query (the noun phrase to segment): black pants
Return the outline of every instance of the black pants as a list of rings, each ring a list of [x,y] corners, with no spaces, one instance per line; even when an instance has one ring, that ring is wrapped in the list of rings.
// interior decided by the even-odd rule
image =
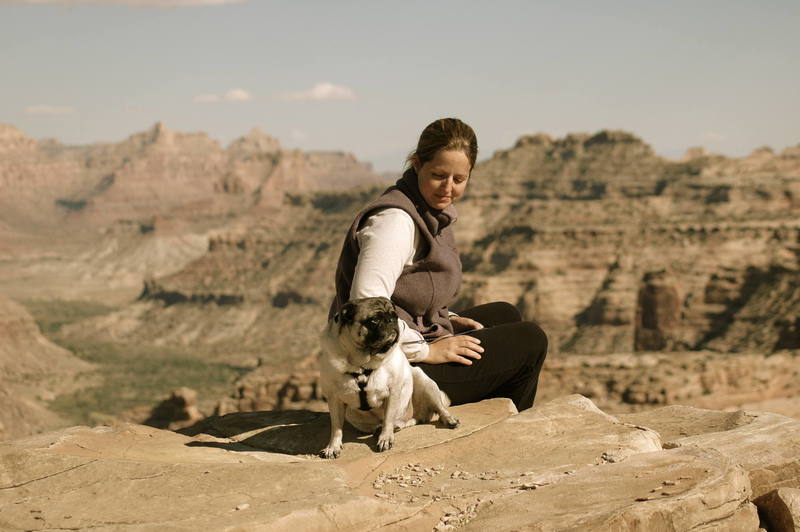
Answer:
[[[532,407],[536,393],[539,374],[547,353],[548,342],[546,334],[537,324],[521,320],[519,312],[513,305],[503,302],[495,302],[477,306],[459,313],[460,316],[471,318],[481,323],[485,328],[466,333],[481,340],[481,345],[484,349],[480,360],[472,360],[472,366],[457,363],[437,364],[418,363],[419,367],[445,391],[454,405],[479,401],[486,398],[506,397],[511,399],[519,411]]]

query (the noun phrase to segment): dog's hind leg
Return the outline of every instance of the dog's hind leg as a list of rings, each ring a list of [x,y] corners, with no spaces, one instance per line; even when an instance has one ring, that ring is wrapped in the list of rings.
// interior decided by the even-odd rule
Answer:
[[[425,423],[430,422],[433,414],[438,414],[441,421],[449,428],[454,428],[458,427],[460,423],[458,419],[451,415],[447,407],[449,404],[449,400],[445,394],[440,390],[437,384],[418,367],[412,367],[413,385],[413,394],[412,399],[414,411],[414,417],[418,422]]]
[[[331,429],[330,439],[328,444],[320,453],[321,457],[329,459],[336,458],[340,456],[342,446],[343,426],[345,418],[345,413],[346,405],[337,397],[328,398],[328,403],[330,415]]]

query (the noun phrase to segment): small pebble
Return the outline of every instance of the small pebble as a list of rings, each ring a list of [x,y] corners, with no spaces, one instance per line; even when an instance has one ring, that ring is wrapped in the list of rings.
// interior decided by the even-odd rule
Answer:
[[[237,511],[241,511],[246,510],[250,508],[250,505],[246,503],[242,504],[240,504],[235,507],[236,512]]]
[[[375,496],[376,497],[384,499],[388,499],[389,497],[389,495],[382,493],[376,493]]]

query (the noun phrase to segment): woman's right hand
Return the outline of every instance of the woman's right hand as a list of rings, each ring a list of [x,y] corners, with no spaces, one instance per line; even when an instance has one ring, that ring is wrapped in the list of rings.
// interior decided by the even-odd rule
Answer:
[[[438,364],[454,362],[466,365],[472,365],[472,359],[481,359],[481,354],[484,350],[480,345],[480,340],[469,335],[460,335],[445,337],[429,344],[429,351],[428,355],[423,362],[433,364]]]

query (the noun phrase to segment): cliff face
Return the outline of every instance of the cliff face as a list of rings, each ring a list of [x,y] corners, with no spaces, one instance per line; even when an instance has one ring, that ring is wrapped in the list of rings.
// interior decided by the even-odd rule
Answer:
[[[515,303],[527,318],[540,322],[550,335],[552,352],[591,353],[710,349],[722,351],[770,351],[799,348],[798,321],[800,314],[800,147],[775,154],[763,149],[739,160],[693,150],[680,162],[657,157],[649,146],[629,133],[606,131],[593,135],[570,135],[559,140],[540,135],[521,138],[515,146],[476,166],[455,227],[464,266],[464,282],[456,309],[497,299]],[[116,317],[126,322],[126,329],[113,334],[126,341],[160,338],[170,341],[247,345],[254,354],[259,344],[273,361],[302,357],[315,349],[315,335],[323,323],[332,293],[332,277],[342,238],[354,212],[381,189],[356,192],[292,194],[276,215],[215,234],[205,255],[180,272],[156,280],[133,307]],[[115,330],[112,316],[76,335]]]
[[[513,149],[501,152],[475,169],[467,200],[461,204],[459,228],[467,236],[462,250],[466,274],[461,304],[474,304],[500,298],[516,303],[527,316],[544,324],[555,346],[569,352],[591,353],[712,348],[728,350],[797,348],[796,332],[798,263],[800,252],[800,148],[791,148],[778,155],[760,149],[741,160],[694,152],[682,162],[659,159],[646,144],[623,132],[602,132],[590,137],[574,135],[554,140],[542,135],[522,138]],[[763,316],[765,323],[752,323],[755,315]]]
[[[43,337],[30,314],[20,305],[0,295],[0,398],[3,406],[0,410],[0,440],[18,437],[66,424],[47,408],[48,401],[54,399],[57,394],[74,389],[78,386],[76,379],[79,373],[89,371],[93,366],[79,359],[66,350],[50,342]]]
[[[224,148],[204,133],[179,133],[159,123],[148,130],[133,135],[121,142],[68,147],[52,140],[34,141],[12,126],[0,127],[0,260],[0,293],[21,297],[36,296],[71,298],[94,297],[131,298],[131,290],[141,290],[143,278],[172,274],[207,251],[209,231],[276,216],[289,194],[297,196],[319,190],[339,190],[386,180],[349,154],[340,152],[307,152],[283,149],[277,140],[256,128]]]
[[[0,134],[0,216],[5,223],[27,232],[42,226],[52,229],[69,222],[73,229],[87,224],[96,228],[121,220],[141,221],[153,216],[168,216],[191,220],[223,216],[241,216],[247,209],[260,205],[279,205],[287,191],[296,193],[322,189],[348,188],[358,183],[382,181],[368,166],[359,162],[349,154],[334,152],[304,152],[283,149],[275,139],[257,129],[236,140],[226,149],[205,134],[176,132],[160,122],[150,129],[133,135],[121,142],[72,147],[53,141],[34,141],[12,126],[1,126]]]
[[[455,227],[464,268],[464,284],[453,310],[493,300],[510,301],[547,330],[551,347],[548,382],[589,395],[606,408],[621,401],[632,408],[700,399],[724,388],[730,396],[745,392],[730,383],[741,381],[763,390],[796,366],[777,366],[768,353],[800,349],[800,146],[776,153],[764,148],[737,160],[693,149],[680,161],[665,160],[631,133],[606,131],[554,139],[543,135],[528,136],[476,166]],[[315,354],[333,290],[333,275],[343,236],[356,211],[383,190],[369,168],[345,154],[286,151],[264,132],[253,130],[224,149],[205,135],[177,133],[159,124],[120,143],[75,148],[48,141],[35,142],[12,128],[0,128],[0,237],[11,246],[0,246],[0,293],[125,301],[121,310],[64,327],[60,333],[65,339],[170,346],[199,351],[232,364],[250,365],[260,358],[263,367],[237,384],[237,392],[221,409],[257,409],[285,400],[289,406],[316,401],[313,372],[293,378],[269,373]],[[635,367],[629,372],[586,359],[571,364],[557,354],[637,353],[644,365],[652,352],[716,351],[722,359],[701,360],[681,355],[674,364]],[[716,402],[714,407],[796,397],[796,389],[785,385],[783,391]],[[726,374],[728,353],[753,354],[737,360],[749,369]],[[704,382],[683,379],[683,374],[706,375]],[[651,370],[675,376],[649,378]],[[587,363],[585,372],[573,365]]]

